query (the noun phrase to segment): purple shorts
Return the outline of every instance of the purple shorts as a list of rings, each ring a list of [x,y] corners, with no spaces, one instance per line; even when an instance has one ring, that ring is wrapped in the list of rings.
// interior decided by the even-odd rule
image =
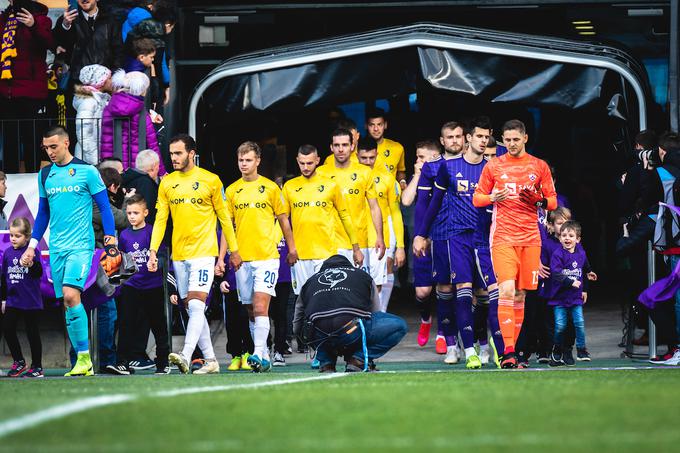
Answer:
[[[475,267],[475,256],[473,242],[473,231],[467,231],[454,234],[448,241],[449,249],[451,282],[455,284],[466,283],[472,283]]]
[[[473,287],[479,289],[488,289],[489,286],[497,283],[496,277],[493,268],[489,247],[475,247],[476,270],[473,283]]]
[[[431,245],[432,249],[432,255],[433,265],[432,276],[436,284],[452,284],[451,273],[451,258],[450,253],[449,240],[433,240]]]
[[[413,265],[414,287],[430,287],[435,285],[435,281],[433,277],[433,266],[431,253],[429,253],[423,257],[419,257],[413,256]]]

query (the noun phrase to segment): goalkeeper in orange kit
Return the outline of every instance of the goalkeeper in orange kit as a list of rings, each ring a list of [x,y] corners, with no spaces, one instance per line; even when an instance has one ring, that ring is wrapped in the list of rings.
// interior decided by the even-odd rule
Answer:
[[[478,207],[493,205],[493,222],[491,228],[490,243],[493,266],[499,283],[499,297],[498,316],[505,347],[501,368],[517,368],[517,359],[515,355],[515,344],[520,332],[524,316],[524,302],[527,290],[537,289],[540,261],[541,241],[538,226],[538,209],[554,210],[557,205],[556,193],[550,170],[546,162],[528,154],[525,148],[528,138],[524,124],[518,120],[510,120],[502,127],[503,141],[509,153],[491,161],[485,166],[473,197],[473,204]]]

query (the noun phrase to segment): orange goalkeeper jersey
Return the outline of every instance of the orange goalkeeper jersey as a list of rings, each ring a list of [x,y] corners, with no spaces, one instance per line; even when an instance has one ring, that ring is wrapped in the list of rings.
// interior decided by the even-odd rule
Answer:
[[[551,210],[556,208],[556,193],[551,173],[546,162],[526,153],[520,157],[513,157],[508,153],[498,158],[492,159],[483,169],[473,200],[475,206],[484,206],[490,204],[488,194],[506,188],[510,191],[508,198],[501,202],[494,203],[490,240],[490,246],[506,245],[519,246],[541,246],[541,241],[538,225],[538,208],[522,202],[519,197],[519,193],[524,189],[534,190],[542,194],[547,200],[547,209]]]

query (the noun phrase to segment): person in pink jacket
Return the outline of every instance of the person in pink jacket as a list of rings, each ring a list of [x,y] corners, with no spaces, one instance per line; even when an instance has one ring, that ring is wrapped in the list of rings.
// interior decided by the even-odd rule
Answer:
[[[123,154],[122,159],[124,168],[127,169],[134,166],[139,149],[140,118],[146,122],[146,145],[144,149],[151,149],[160,155],[160,166],[159,175],[166,174],[159,148],[156,135],[151,116],[145,109],[144,98],[150,83],[149,78],[143,73],[135,71],[127,73],[120,70],[115,72],[112,78],[114,92],[109,103],[104,110],[102,120],[101,159],[114,156],[114,119],[122,118],[122,134],[121,141]]]

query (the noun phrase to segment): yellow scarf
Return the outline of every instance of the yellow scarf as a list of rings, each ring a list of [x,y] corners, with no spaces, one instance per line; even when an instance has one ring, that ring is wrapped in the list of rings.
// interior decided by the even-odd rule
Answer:
[[[13,12],[9,14],[2,35],[2,44],[0,50],[0,62],[1,68],[0,79],[12,79],[11,67],[12,63],[12,59],[17,57],[17,52],[15,44],[15,38],[18,22]]]

